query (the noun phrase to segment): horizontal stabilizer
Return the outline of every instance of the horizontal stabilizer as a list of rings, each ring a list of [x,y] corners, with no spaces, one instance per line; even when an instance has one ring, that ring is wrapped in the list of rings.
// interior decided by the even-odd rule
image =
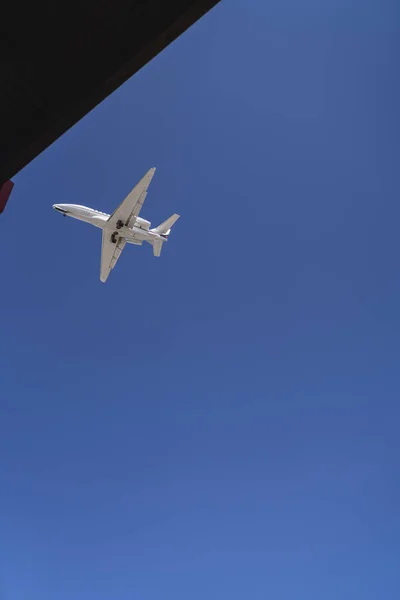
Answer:
[[[179,219],[180,215],[176,214],[174,214],[171,216],[165,221],[153,230],[155,232],[161,235],[168,235],[171,228],[178,219]]]
[[[153,243],[153,253],[155,257],[159,257],[161,253],[163,242],[160,240],[155,240]]]

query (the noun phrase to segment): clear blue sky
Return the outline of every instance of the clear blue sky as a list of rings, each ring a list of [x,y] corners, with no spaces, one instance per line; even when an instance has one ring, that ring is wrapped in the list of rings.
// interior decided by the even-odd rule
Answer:
[[[0,598],[7,600],[204,600],[316,600],[397,600],[400,591],[399,364],[400,352],[399,205],[399,15],[395,0],[283,0],[226,0],[17,176],[11,201],[0,221],[2,268],[0,370]],[[153,259],[151,247],[127,248],[105,286],[99,282],[100,231],[55,213],[52,203],[74,202],[110,212],[152,165],[158,167],[142,215],[157,224],[175,211],[182,215],[160,259]]]

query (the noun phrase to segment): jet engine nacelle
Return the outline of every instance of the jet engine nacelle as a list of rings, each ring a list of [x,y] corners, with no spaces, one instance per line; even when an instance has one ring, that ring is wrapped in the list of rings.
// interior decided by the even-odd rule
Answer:
[[[135,222],[135,226],[142,227],[140,228],[148,230],[151,224],[151,222],[139,217],[137,217]]]

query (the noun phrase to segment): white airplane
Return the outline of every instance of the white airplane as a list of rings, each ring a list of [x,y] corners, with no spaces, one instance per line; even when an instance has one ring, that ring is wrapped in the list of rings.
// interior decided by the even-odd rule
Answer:
[[[142,245],[144,240],[153,246],[153,256],[160,257],[163,243],[167,241],[173,224],[177,221],[180,215],[174,214],[156,228],[150,229],[151,222],[139,217],[140,212],[146,197],[148,188],[155,172],[155,168],[151,168],[115,211],[111,215],[83,206],[71,204],[54,204],[53,208],[63,214],[88,223],[102,229],[102,248],[101,257],[100,280],[105,282],[118,260],[126,244]]]

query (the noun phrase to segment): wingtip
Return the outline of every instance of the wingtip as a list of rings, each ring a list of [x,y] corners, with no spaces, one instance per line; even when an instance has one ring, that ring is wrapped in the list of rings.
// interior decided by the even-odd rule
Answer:
[[[155,167],[151,167],[144,176],[144,178],[148,178],[152,179],[153,175],[154,176],[156,169]]]

